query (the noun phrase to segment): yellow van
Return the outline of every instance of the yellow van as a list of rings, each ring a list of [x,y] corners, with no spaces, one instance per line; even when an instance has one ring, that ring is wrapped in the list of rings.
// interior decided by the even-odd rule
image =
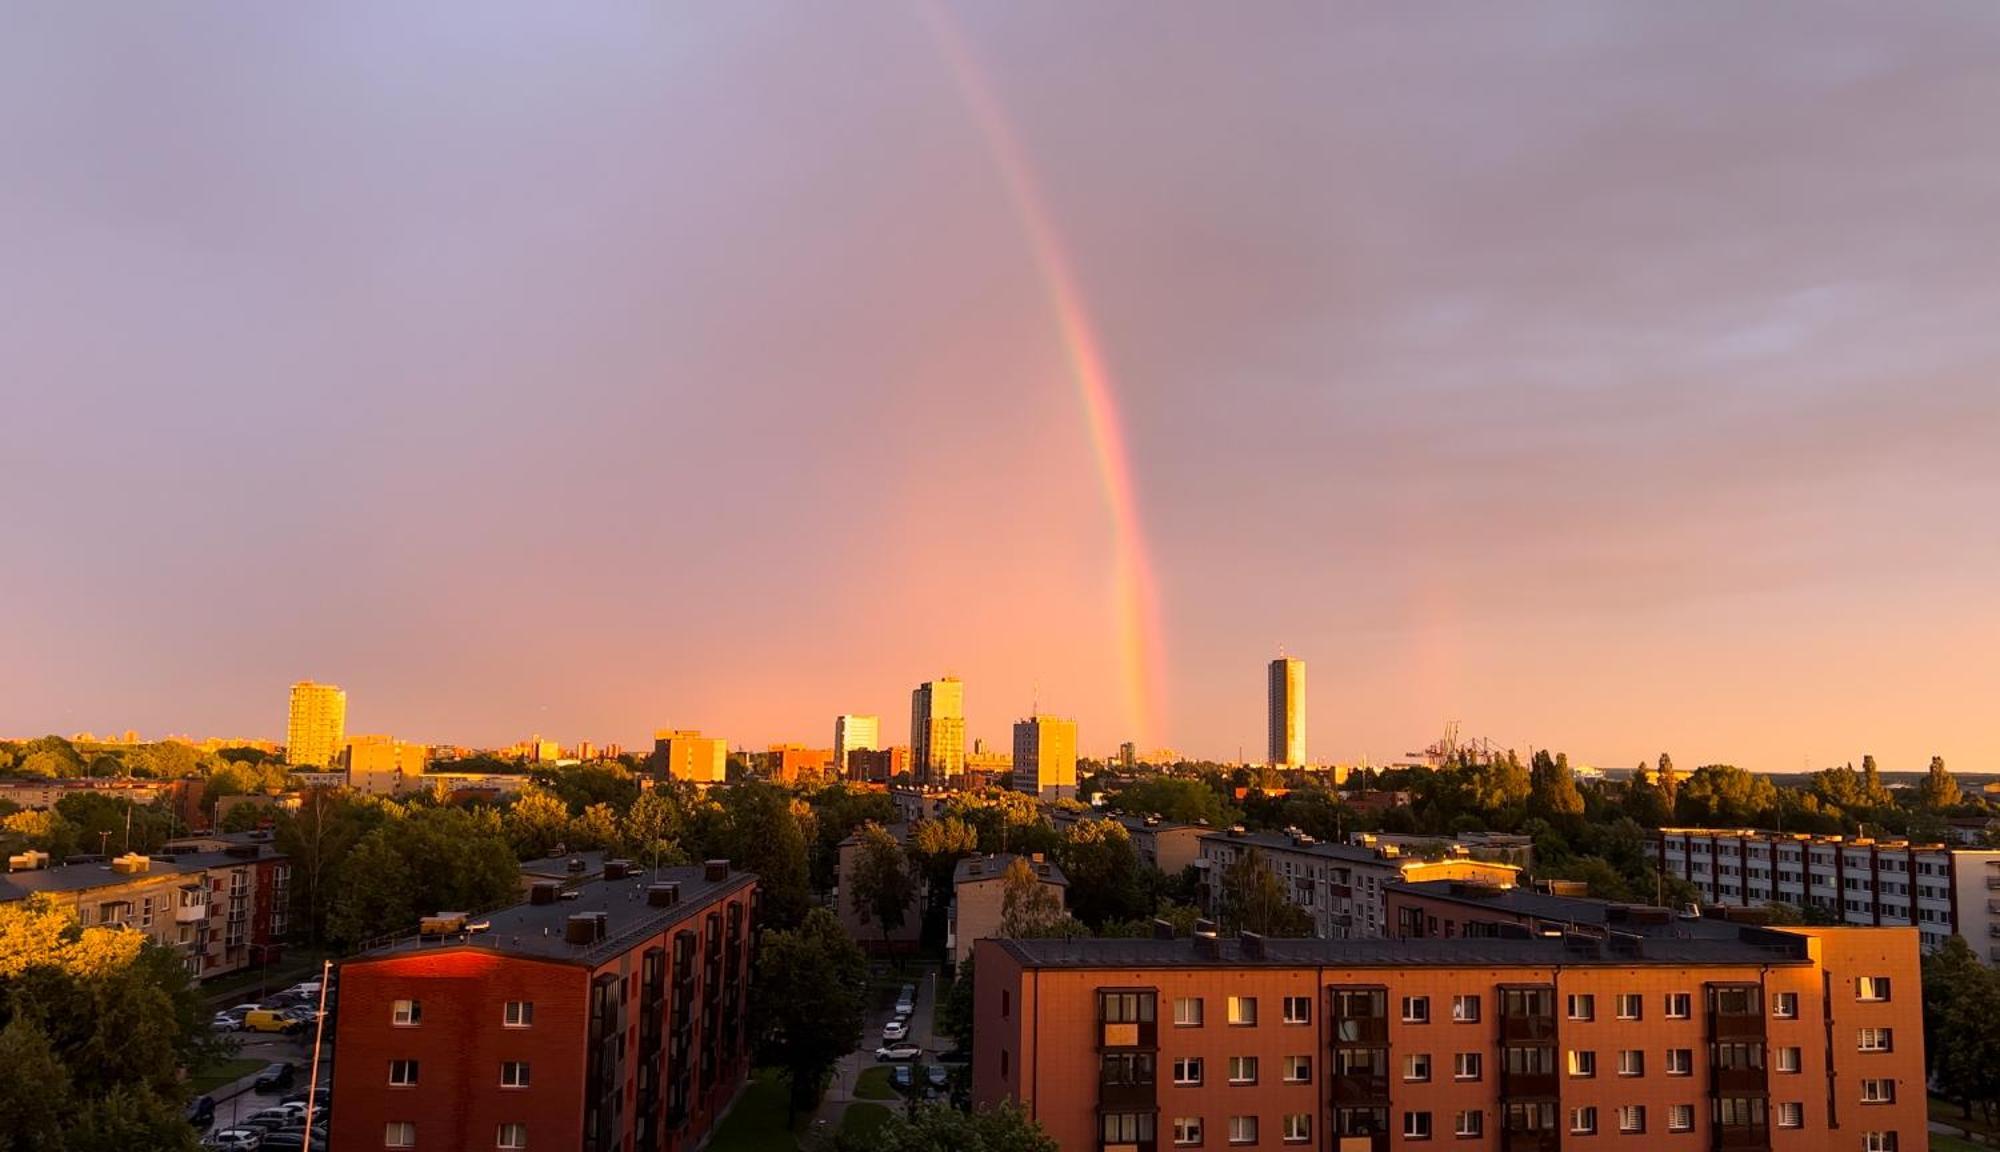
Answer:
[[[281,1033],[290,1030],[296,1026],[296,1022],[276,1010],[259,1009],[247,1012],[242,1023],[245,1031],[269,1033]]]

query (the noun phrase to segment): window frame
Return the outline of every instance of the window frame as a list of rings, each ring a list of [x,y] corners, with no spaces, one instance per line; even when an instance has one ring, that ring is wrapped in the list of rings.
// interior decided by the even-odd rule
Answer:
[[[1401,996],[1400,1013],[1400,1022],[1406,1024],[1428,1024],[1430,1020],[1429,996]]]
[[[510,1090],[519,1090],[531,1087],[532,1077],[530,1062],[525,1060],[509,1060],[501,1062],[500,1088]],[[510,1082],[510,1074],[518,1070],[519,1074],[518,1080]]]
[[[1483,1053],[1478,1051],[1454,1052],[1453,1082],[1462,1083],[1478,1082],[1483,1080]],[[1469,1059],[1471,1065],[1469,1075],[1466,1069],[1466,1063]]]
[[[1282,1010],[1281,1023],[1285,1025],[1310,1025],[1312,1021],[1312,997],[1286,995],[1281,1000]],[[1294,1015],[1294,1006],[1301,1009],[1300,1014]]]
[[[1405,1109],[1403,1113],[1403,1138],[1410,1141],[1429,1140],[1433,1138],[1434,1128],[1431,1112],[1427,1110]]]
[[[1232,1086],[1245,1086],[1254,1085],[1259,1082],[1260,1062],[1257,1055],[1232,1055],[1228,1057],[1227,1083]],[[1245,1070],[1249,1073],[1246,1077],[1238,1074]]]
[[[1227,997],[1226,1008],[1226,1023],[1231,1027],[1255,1027],[1258,1023],[1258,998],[1254,996],[1232,996]]]
[[[528,1029],[533,1027],[534,1001],[507,1001],[503,1006],[503,1018],[502,1027],[509,1029]]]
[[[528,1137],[527,1124],[520,1122],[502,1122],[497,1126],[495,1149],[510,1150],[526,1149],[528,1145]],[[518,1142],[508,1143],[509,1135],[518,1136]]]
[[[1179,1028],[1198,1028],[1204,1026],[1205,1016],[1204,998],[1198,996],[1194,997],[1177,997],[1174,1001],[1174,1013],[1173,1026]],[[1183,1019],[1183,1009],[1187,1006],[1192,1006],[1191,1018]]]
[[[397,999],[392,1002],[392,1027],[417,1027],[421,1025],[422,1013],[422,1001],[417,999]]]

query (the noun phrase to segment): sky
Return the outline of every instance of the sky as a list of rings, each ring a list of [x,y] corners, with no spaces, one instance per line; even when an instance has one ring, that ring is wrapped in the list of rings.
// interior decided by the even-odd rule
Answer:
[[[752,749],[780,740],[829,745],[836,713],[874,713],[902,741],[911,687],[945,673],[965,679],[969,734],[997,745],[1030,709],[1075,717],[1086,754],[1129,740],[1217,758],[1262,755],[1265,663],[1281,650],[1308,661],[1311,757],[1380,763],[1461,731],[1615,767],[1659,755],[1783,772],[1877,755],[1885,769],[2000,769],[2000,131],[2000,10],[1987,3],[1331,4],[939,2],[873,4],[7,5],[0,69],[0,734],[138,731],[281,738],[289,683],[311,677],[349,690],[349,730],[479,745],[539,735],[643,745],[657,726],[696,727]],[[1111,498],[1036,229],[1066,267],[1103,368],[1132,516]],[[1150,574],[1157,681],[1137,708],[1122,609],[1136,555]]]

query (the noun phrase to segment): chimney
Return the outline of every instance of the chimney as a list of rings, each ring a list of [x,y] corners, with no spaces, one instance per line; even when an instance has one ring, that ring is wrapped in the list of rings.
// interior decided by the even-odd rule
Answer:
[[[707,859],[704,864],[704,880],[711,882],[715,882],[727,879],[730,873],[730,861],[726,859]]]
[[[679,903],[679,884],[672,882],[663,882],[650,885],[647,890],[647,904],[652,907],[673,907]]]
[[[1152,921],[1153,933],[1153,938],[1159,940],[1174,940],[1177,934],[1173,923],[1163,918],[1157,918]]]
[[[1215,961],[1220,959],[1220,939],[1213,931],[1205,932],[1198,930],[1193,937],[1194,950],[1197,959]]]
[[[598,938],[598,921],[595,915],[587,913],[577,913],[566,918],[564,937],[566,943],[573,945],[587,945],[595,943]]]
[[[603,880],[621,880],[627,875],[629,865],[627,861],[619,859],[617,860],[606,860],[603,869]]]
[[[557,882],[548,880],[535,881],[530,888],[530,905],[544,905],[556,903],[560,886]]]

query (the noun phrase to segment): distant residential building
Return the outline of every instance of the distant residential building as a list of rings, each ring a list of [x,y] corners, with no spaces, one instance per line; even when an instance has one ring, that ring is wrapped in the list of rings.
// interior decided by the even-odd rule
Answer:
[[[1268,722],[1267,761],[1272,765],[1282,767],[1303,767],[1306,763],[1306,704],[1305,665],[1302,659],[1280,657],[1270,663],[1267,676]]]
[[[528,902],[478,917],[479,928],[461,916],[433,918],[434,935],[407,937],[342,962],[333,1085],[338,1099],[328,1145],[333,1148],[659,1150],[682,1152],[702,1146],[747,1079],[751,1049],[747,1013],[756,913],[755,877],[723,862],[631,874],[622,862],[605,862],[604,879],[571,886],[575,899],[562,899],[563,882],[547,879],[531,888]]]
[[[920,783],[940,785],[954,782],[965,770],[965,720],[962,682],[953,676],[922,683],[912,694],[911,747],[912,769]]]
[[[1076,753],[1076,723],[1072,720],[1040,715],[1032,715],[1013,725],[1013,748],[1011,779],[1013,789],[1044,799],[1075,798],[1077,782]]]
[[[1121,769],[1127,772],[1133,771],[1137,763],[1137,751],[1136,744],[1130,740],[1120,744],[1118,762]]]
[[[992,751],[976,746],[964,756],[964,773],[946,786],[967,790],[977,790],[988,787],[1011,788],[1014,768],[1012,751]]]
[[[656,733],[651,765],[654,772],[671,779],[691,782],[704,787],[726,781],[727,751],[725,741],[719,738],[705,738],[696,730],[661,730]]]
[[[798,745],[778,744],[769,746],[766,757],[766,771],[770,779],[785,784],[795,783],[802,777],[817,776],[829,768],[833,760],[832,750],[823,748],[813,749]]]
[[[151,804],[163,796],[171,796],[187,788],[187,782],[104,777],[56,778],[27,777],[0,779],[0,800],[31,809],[51,808],[64,797],[86,793],[106,795],[142,806]]]
[[[344,747],[346,695],[338,686],[321,684],[308,680],[296,683],[291,688],[286,750],[286,763],[300,767],[326,768],[334,763]]]
[[[1025,857],[1005,853],[964,858],[955,866],[953,903],[950,909],[947,945],[955,967],[963,964],[977,940],[999,936],[1003,924],[1006,875],[1014,860],[1024,860],[1039,884],[1051,889],[1060,904],[1066,907],[1067,880],[1061,869],[1038,853]]]
[[[933,820],[941,818],[946,807],[952,799],[960,794],[957,790],[916,786],[891,786],[888,791],[900,822],[911,823],[921,820]]]
[[[74,913],[84,927],[115,926],[141,931],[175,952],[192,976],[203,980],[251,969],[281,959],[281,940],[289,929],[291,863],[270,848],[267,835],[240,834],[171,845],[154,857],[129,853],[101,863],[53,864],[45,853],[29,853],[9,859],[10,872],[0,878],[0,904],[43,894]]]
[[[368,795],[396,796],[422,788],[421,779],[430,761],[430,749],[425,745],[402,742],[385,735],[356,735],[348,744],[346,750],[347,783],[350,788]]]
[[[852,772],[848,756],[856,750],[876,750],[880,744],[880,716],[843,714],[835,718],[833,760],[835,768],[844,773]]]
[[[1199,841],[1207,907],[1214,913],[1227,906],[1225,889],[1231,865],[1254,848],[1265,867],[1281,881],[1292,902],[1312,918],[1316,936],[1337,940],[1383,936],[1388,928],[1383,890],[1390,883],[1424,880],[1484,880],[1512,886],[1521,871],[1510,865],[1474,860],[1464,848],[1448,844],[1441,860],[1407,855],[1396,845],[1379,843],[1351,844],[1324,842],[1298,832],[1251,832],[1238,828],[1204,833]]]
[[[871,749],[858,748],[850,750],[846,758],[847,778],[854,782],[886,783],[895,778],[907,774],[909,770],[909,749],[898,747]]]
[[[925,912],[926,885],[921,880],[912,886],[910,899],[906,907],[902,924],[885,935],[872,910],[856,905],[854,894],[854,876],[861,853],[862,838],[858,830],[840,842],[837,849],[837,874],[838,918],[850,936],[865,949],[877,952],[885,947],[892,952],[915,951],[920,940]],[[885,826],[885,830],[901,844],[908,845],[909,824],[897,823]]]
[[[1953,934],[1963,936],[1982,961],[2000,960],[2000,851],[1915,843],[1906,840],[1777,833],[1750,829],[1666,828],[1652,836],[1661,872],[1693,883],[1705,902],[1731,907],[1773,903],[1815,908],[1852,925],[1915,926],[1924,951],[1936,950]]]
[[[1055,831],[1066,834],[1069,828],[1079,820],[1102,819],[1113,820],[1125,828],[1142,863],[1171,877],[1176,876],[1200,859],[1200,837],[1214,830],[1206,825],[1184,824],[1161,820],[1158,816],[1121,814],[1089,810],[1077,811],[1055,807],[1049,812]]]

